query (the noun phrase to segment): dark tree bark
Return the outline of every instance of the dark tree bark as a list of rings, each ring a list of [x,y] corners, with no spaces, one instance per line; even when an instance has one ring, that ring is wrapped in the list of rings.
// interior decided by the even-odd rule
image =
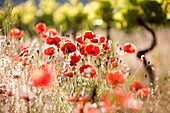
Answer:
[[[73,38],[75,42],[76,36],[77,31],[73,31]]]
[[[152,43],[150,47],[144,50],[138,51],[137,56],[139,59],[140,59],[142,55],[144,55],[150,51],[155,47],[157,42],[156,41],[156,36],[154,30],[150,28],[141,20],[138,21],[140,25],[144,27],[145,29],[151,33],[153,38]],[[150,78],[150,83],[151,81],[152,85],[151,87],[155,87],[155,81],[154,83],[155,74],[153,68],[152,70],[152,66],[149,65],[145,57],[144,56],[143,62],[144,60],[144,66],[145,66]]]
[[[106,30],[107,34],[107,38],[109,41],[110,37],[110,31],[111,27],[109,22],[107,22],[107,30],[106,28],[107,32]]]
[[[30,38],[33,38],[33,35],[31,30],[29,28],[28,31]]]

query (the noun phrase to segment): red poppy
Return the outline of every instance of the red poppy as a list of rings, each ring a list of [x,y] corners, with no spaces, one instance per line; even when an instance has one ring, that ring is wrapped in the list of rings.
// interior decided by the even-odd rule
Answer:
[[[44,54],[50,56],[54,54],[55,52],[55,48],[53,47],[49,47],[44,50]]]
[[[81,55],[85,55],[86,53],[85,48],[87,47],[84,45],[80,45],[79,48]]]
[[[40,38],[44,38],[49,37],[47,36],[53,37],[57,35],[58,35],[58,33],[57,29],[53,28],[50,28],[47,32],[45,31],[40,33],[39,36]]]
[[[50,45],[54,44],[54,42],[52,41],[54,41],[53,37],[49,36],[45,39],[45,42]]]
[[[69,40],[64,40],[66,41],[62,41],[60,44],[60,48],[63,53],[68,54],[76,51],[76,47],[74,43],[73,43]]]
[[[107,78],[108,82],[114,87],[119,84],[121,84],[125,82],[126,76],[123,71],[118,70],[114,69],[108,73]]]
[[[120,50],[123,50],[127,53],[135,53],[136,49],[136,46],[132,43],[128,43],[128,42],[124,44],[122,49]]]
[[[62,39],[58,36],[54,36],[53,39],[53,43],[58,47],[56,48],[60,48],[60,43]]]
[[[31,57],[28,53],[27,55],[21,56],[16,57],[15,60],[16,61],[19,63],[22,63],[24,65],[30,65],[30,61]]]
[[[113,67],[117,67],[118,65],[118,64],[115,57],[111,57],[110,59],[110,63],[111,62]]]
[[[124,89],[121,87],[117,87],[113,89],[113,95],[116,97],[120,97],[124,95]]]
[[[54,44],[58,47],[56,48],[60,48],[60,42],[62,39],[58,36],[53,36],[55,37],[48,36],[45,40],[46,43],[50,45]]]
[[[73,77],[73,73],[71,71],[67,70],[64,72],[64,76],[69,77]]]
[[[101,44],[104,46],[101,47],[105,50],[103,51],[109,51],[111,47],[110,43],[105,43]]]
[[[87,78],[91,78],[96,75],[96,69],[93,65],[89,64],[85,64],[79,68],[80,72],[83,76],[83,77]]]
[[[24,31],[17,28],[12,28],[9,33],[9,35],[11,35],[15,38],[21,38],[21,37],[24,33]]]
[[[95,35],[97,34],[95,34],[91,31],[86,31],[84,34],[84,38],[87,39],[85,38],[92,39],[97,36]]]
[[[20,46],[20,49],[25,51],[28,52],[28,48],[30,47],[26,46],[23,42]]]
[[[39,35],[40,38],[44,38],[48,37],[48,34],[45,32],[41,32]]]
[[[77,96],[77,92],[73,93],[73,96],[69,97],[66,96],[65,98],[66,100],[71,102],[75,100],[76,100]]]
[[[11,91],[7,92],[6,91],[6,95],[10,96],[14,96],[14,93]]]
[[[37,24],[36,24],[35,28],[36,26],[36,31],[39,33],[43,32],[47,30],[47,27],[45,23],[41,23],[41,22]]]
[[[103,106],[106,110],[111,108],[113,106],[114,102],[112,98],[112,95],[109,95],[105,93],[106,94],[102,94],[100,100],[105,104]]]
[[[100,53],[100,49],[98,45],[90,44],[88,45],[87,45],[85,49],[87,54],[92,56],[96,56]]]
[[[78,36],[76,36],[76,42],[81,44],[85,44],[87,42],[83,41],[83,37],[80,35]]]
[[[58,32],[56,28],[51,28],[46,32],[49,33],[50,36],[54,36],[58,35]]]
[[[47,65],[42,65],[39,67],[33,67],[29,69],[27,77],[27,81],[29,85],[37,87],[41,87],[45,89],[48,89],[52,87],[55,83],[57,79],[58,75],[57,69],[51,66]]]
[[[6,89],[4,85],[0,85],[0,94],[4,94],[6,91]]]
[[[81,57],[81,55],[77,53],[74,52],[70,57],[71,61],[70,59],[70,64],[71,66],[76,65],[76,63],[80,61]]]
[[[107,41],[107,37],[103,36],[102,35],[99,39],[99,43],[105,43]]]
[[[102,51],[99,55],[103,58],[104,58],[104,54],[105,55]]]
[[[80,96],[78,99],[78,104],[82,105],[83,104],[88,101],[85,96]]]
[[[28,54],[29,50],[29,49],[28,45],[27,47],[24,43],[20,45],[21,53],[18,55],[21,56]]]
[[[92,41],[90,42],[94,43],[98,43],[99,40],[98,37],[96,37],[90,40]]]
[[[27,95],[25,95],[21,97],[23,98],[23,99],[27,101],[31,101],[33,99],[31,98]]]
[[[130,86],[130,90],[133,91],[138,91],[138,90],[143,88],[144,86],[138,81],[136,80],[132,82]]]
[[[83,113],[98,113],[97,106],[97,104],[95,103],[86,103],[83,110]]]
[[[149,93],[149,92],[148,88],[143,88],[139,90],[137,91],[139,92],[137,92],[140,98],[145,99],[148,97]]]
[[[132,82],[130,86],[130,90],[132,91],[136,91],[140,98],[147,98],[149,94],[149,90],[138,81],[136,80]]]
[[[138,111],[141,110],[143,103],[142,101],[138,100],[136,100],[133,93],[128,93],[128,94],[124,96],[119,98],[119,104],[123,106],[125,109],[129,109],[134,111]]]

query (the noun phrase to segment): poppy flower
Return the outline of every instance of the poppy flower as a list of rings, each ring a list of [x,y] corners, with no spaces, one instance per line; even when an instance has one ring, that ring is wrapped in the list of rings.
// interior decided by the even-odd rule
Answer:
[[[76,47],[74,43],[73,43],[69,40],[64,40],[66,41],[62,41],[60,44],[60,48],[63,53],[68,54],[76,51]]]
[[[50,45],[53,45],[54,44],[53,40],[54,41],[53,37],[49,36],[45,39],[45,42]]]
[[[26,95],[22,96],[23,99],[27,101],[31,101],[32,99],[30,96]]]
[[[29,85],[36,87],[42,87],[44,89],[48,89],[52,87],[55,83],[57,79],[58,75],[57,69],[52,66],[46,65],[42,65],[39,67],[33,67],[29,69],[27,77],[27,81]]]
[[[57,46],[57,48],[60,48],[60,42],[62,39],[58,36],[54,36],[53,39],[53,44]]]
[[[109,51],[111,47],[110,43],[104,43],[103,42],[102,47],[104,50],[105,51]]]
[[[58,32],[56,28],[51,28],[46,32],[49,33],[50,36],[54,36],[58,35]]]
[[[24,43],[20,45],[21,53],[20,52],[19,56],[24,56],[22,55],[28,54],[29,50],[29,49],[28,45],[27,47]]]
[[[95,34],[91,31],[85,31],[84,36],[85,40],[86,38],[90,39],[94,39],[92,38],[96,37],[96,34]]]
[[[103,58],[104,58],[104,54],[105,55],[102,51],[99,55]]]
[[[92,56],[96,56],[100,53],[100,49],[98,45],[90,44],[88,45],[87,45],[85,49],[87,54]]]
[[[86,103],[83,110],[83,113],[98,113],[97,106],[97,104],[95,103]]]
[[[140,98],[145,99],[148,97],[149,93],[149,92],[148,88],[143,88],[139,90],[137,91],[139,92],[137,92]]]
[[[41,32],[39,35],[40,38],[45,38],[49,36],[46,32]]]
[[[120,97],[124,95],[124,89],[121,87],[117,87],[113,89],[113,95],[116,97]]]
[[[0,94],[4,94],[6,91],[6,89],[4,85],[0,85]]]
[[[80,73],[84,76],[83,77],[87,78],[91,78],[96,75],[96,69],[93,65],[89,64],[85,64],[79,68]]]
[[[148,88],[147,88],[140,83],[140,82],[136,80],[132,82],[130,86],[130,90],[132,91],[136,91],[140,98],[147,98],[149,94],[149,92]]]
[[[102,35],[99,39],[99,43],[106,43],[107,39],[107,37],[103,36]]]
[[[124,96],[119,98],[119,104],[125,108],[125,109],[129,109],[134,111],[138,111],[141,110],[142,106],[143,106],[143,102],[139,100],[136,100],[134,94],[133,93],[129,93]]]
[[[81,55],[77,53],[74,52],[72,55],[71,53],[70,60],[71,58],[70,63],[71,66],[76,65],[76,63],[80,61],[81,57]]]
[[[49,47],[44,50],[44,54],[50,56],[54,54],[55,52],[55,48],[53,47]]]
[[[78,99],[78,104],[82,105],[83,104],[88,101],[85,96],[80,96]]]
[[[17,63],[22,63],[24,65],[30,65],[30,61],[31,57],[28,53],[27,55],[21,56],[16,57],[14,60],[15,61],[19,62]]]
[[[75,100],[76,100],[77,96],[77,92],[73,93],[73,96],[69,97],[66,96],[65,98],[66,100],[71,102]]]
[[[50,45],[54,44],[58,47],[56,48],[60,48],[60,42],[62,39],[58,36],[53,36],[55,37],[48,36],[45,40],[46,43]]]
[[[84,45],[80,45],[79,48],[81,55],[85,55],[86,53],[85,48],[87,47]]]
[[[99,41],[98,37],[96,37],[90,40],[92,41],[90,42],[94,43],[98,43],[98,39]]]
[[[73,77],[73,73],[71,71],[67,70],[64,72],[64,76],[69,77]]]
[[[113,67],[117,67],[118,65],[118,64],[115,57],[111,57],[110,59],[110,63],[111,62]]]
[[[81,44],[85,44],[87,42],[83,41],[83,37],[80,35],[78,36],[76,36],[76,42]]]
[[[138,81],[136,80],[132,82],[130,86],[130,90],[133,91],[138,91],[138,90],[143,88],[144,86]]]
[[[114,87],[119,84],[121,84],[125,82],[126,76],[123,71],[117,70],[118,69],[114,69],[108,73],[107,78],[108,82]]]
[[[10,96],[14,96],[14,93],[11,91],[7,92],[6,91],[6,95]]]
[[[9,35],[13,36],[15,38],[21,38],[21,37],[24,33],[24,31],[17,28],[12,28],[9,33]]]
[[[58,33],[57,29],[53,28],[50,28],[47,32],[45,31],[40,33],[39,36],[40,38],[44,38],[49,37],[47,36],[53,37],[57,35],[58,35]]]
[[[45,23],[41,23],[41,22],[37,24],[36,24],[35,28],[36,26],[36,31],[39,33],[43,32],[47,30],[47,27]]]
[[[106,110],[109,109],[113,106],[114,102],[114,100],[112,98],[113,95],[110,95],[105,93],[101,95],[100,100],[101,101],[105,104],[103,106]]]
[[[127,53],[135,53],[136,51],[136,46],[132,43],[128,43],[128,42],[124,44],[122,49],[120,50],[123,50]]]

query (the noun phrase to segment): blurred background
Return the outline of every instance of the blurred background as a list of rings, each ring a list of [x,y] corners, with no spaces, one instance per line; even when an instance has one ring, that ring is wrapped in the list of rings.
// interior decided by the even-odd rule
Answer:
[[[5,28],[1,30],[1,35],[5,35],[5,30],[8,31],[7,28],[17,27],[25,31],[24,39],[28,39],[32,40],[38,36],[35,30],[35,25],[40,22],[46,23],[47,27],[50,28],[52,27],[57,28],[58,31],[62,32],[62,35],[69,34],[74,38],[76,35],[81,34],[86,30],[92,30],[99,36],[105,35],[110,39],[118,43],[120,47],[126,42],[130,42],[135,44],[137,48],[137,53],[133,55],[128,55],[124,57],[123,63],[128,65],[132,74],[135,73],[141,62],[140,57],[141,56],[140,52],[144,52],[146,63],[150,62],[148,67],[149,68],[145,69],[146,65],[142,65],[137,73],[137,77],[141,76],[143,81],[145,75],[154,76],[154,81],[159,92],[160,92],[158,98],[163,101],[159,101],[155,108],[155,112],[162,113],[162,112],[167,113],[170,111],[170,92],[169,88],[170,78],[170,41],[170,0],[13,0],[11,4],[10,0],[1,0],[0,5],[0,28]],[[150,78],[148,76],[148,81]],[[162,97],[161,92],[163,95]]]

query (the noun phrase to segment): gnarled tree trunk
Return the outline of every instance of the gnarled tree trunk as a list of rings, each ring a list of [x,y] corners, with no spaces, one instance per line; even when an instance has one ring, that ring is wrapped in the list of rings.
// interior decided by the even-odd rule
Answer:
[[[144,27],[145,29],[151,33],[153,38],[152,43],[150,47],[144,50],[142,50],[137,53],[137,57],[140,58],[141,58],[142,55],[144,55],[153,49],[156,45],[156,36],[154,30],[150,28],[141,20],[138,21],[140,25]],[[143,62],[144,60],[144,66],[145,66],[150,78],[150,82],[153,84],[150,86],[154,88],[155,86],[154,77],[155,79],[155,74],[153,68],[152,70],[152,66],[149,65],[145,57],[144,56]]]
[[[107,29],[106,33],[107,31],[107,38],[109,41],[110,37],[110,28],[111,30],[110,22],[107,22],[107,26],[106,31]]]

